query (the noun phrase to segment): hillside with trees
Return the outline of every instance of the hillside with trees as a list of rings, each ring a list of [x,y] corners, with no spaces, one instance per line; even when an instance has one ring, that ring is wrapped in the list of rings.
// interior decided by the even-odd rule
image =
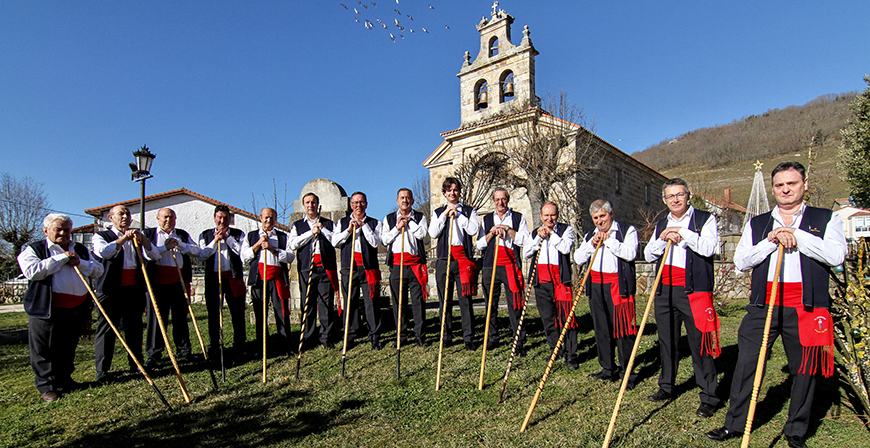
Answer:
[[[842,141],[840,132],[851,115],[849,103],[855,99],[857,92],[823,95],[803,105],[770,110],[758,115],[751,115],[720,126],[697,129],[633,154],[638,159],[670,177],[683,177],[692,184],[695,191],[722,196],[724,189],[731,189],[732,200],[739,204],[747,203],[756,159],[764,162],[764,170],[767,174],[779,161],[796,160],[811,168],[811,202],[815,205],[829,207],[834,198],[848,196],[848,186],[839,179],[839,171],[836,166],[838,149]],[[810,164],[809,156],[815,158]]]

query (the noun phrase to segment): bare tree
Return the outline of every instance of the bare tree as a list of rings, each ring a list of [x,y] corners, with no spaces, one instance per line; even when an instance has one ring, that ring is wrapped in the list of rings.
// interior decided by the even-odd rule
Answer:
[[[549,95],[542,107],[537,104],[519,105],[500,119],[504,122],[488,133],[486,146],[478,152],[470,155],[457,167],[457,174],[464,185],[466,203],[478,207],[486,203],[493,188],[498,185],[516,191],[525,191],[533,211],[539,210],[543,203],[550,200],[559,204],[563,219],[570,221],[572,225],[579,226],[583,210],[578,200],[577,185],[582,185],[582,181],[590,178],[601,162],[600,142],[591,131],[583,126],[586,120],[582,109],[569,101],[566,93],[562,91],[557,95]],[[532,212],[534,226],[540,225],[540,217]]]
[[[37,237],[42,226],[42,220],[49,207],[48,199],[41,184],[28,177],[18,179],[7,173],[3,173],[0,177],[0,237],[12,246],[11,256],[17,257],[22,248]]]
[[[265,194],[262,194],[264,207],[271,207],[276,211],[277,217],[277,222],[281,224],[288,225],[289,218],[293,211],[292,200],[288,200],[287,185],[285,182],[284,186],[283,197],[279,202],[279,197],[276,180],[273,177],[273,189],[271,201]],[[262,207],[259,207],[254,193],[252,193],[252,206],[251,213],[259,216]]]
[[[412,193],[415,200],[415,208],[422,213],[428,218],[431,214],[431,194],[428,174],[419,176],[415,181],[412,187]]]

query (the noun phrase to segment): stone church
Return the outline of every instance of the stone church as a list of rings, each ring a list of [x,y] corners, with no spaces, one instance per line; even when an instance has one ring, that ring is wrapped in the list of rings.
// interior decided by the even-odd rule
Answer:
[[[535,57],[539,54],[532,43],[528,26],[524,27],[519,45],[513,45],[511,37],[511,27],[515,18],[498,8],[496,3],[488,20],[485,16],[477,25],[480,36],[480,47],[473,61],[469,52],[465,52],[465,60],[458,75],[460,88],[460,127],[441,133],[444,140],[422,164],[430,171],[431,202],[433,209],[445,203],[440,187],[446,177],[455,175],[457,167],[470,156],[490,150],[500,142],[517,138],[518,126],[533,119],[536,127],[567,128],[571,137],[577,142],[594,147],[597,161],[592,175],[575,182],[577,199],[576,208],[580,210],[583,230],[591,230],[592,224],[588,212],[589,203],[599,198],[608,199],[614,207],[616,219],[639,225],[643,223],[642,212],[657,212],[665,208],[660,198],[661,187],[666,177],[597,136],[579,124],[566,122],[542,109],[535,91]],[[511,194],[511,207],[526,215],[530,226],[540,210],[532,210],[532,203],[525,191],[521,189]],[[488,200],[480,212],[487,212],[493,208]]]

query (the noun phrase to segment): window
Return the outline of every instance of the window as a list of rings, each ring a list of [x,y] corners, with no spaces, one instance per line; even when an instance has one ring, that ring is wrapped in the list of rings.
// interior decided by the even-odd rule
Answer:
[[[499,52],[498,47],[498,38],[493,36],[490,40],[489,45],[489,57],[493,57],[498,55]]]
[[[651,199],[650,190],[651,190],[649,185],[645,185],[644,188],[644,201],[646,205],[650,205]]]
[[[500,102],[505,102],[510,101],[514,99],[514,75],[512,71],[508,70],[501,75],[499,85],[500,89]]]
[[[621,194],[622,192],[622,171],[620,170],[616,170],[615,189],[615,193],[617,194]]]

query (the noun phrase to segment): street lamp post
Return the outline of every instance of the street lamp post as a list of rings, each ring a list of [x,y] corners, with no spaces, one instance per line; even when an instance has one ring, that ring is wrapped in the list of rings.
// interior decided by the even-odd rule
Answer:
[[[132,153],[136,159],[136,163],[129,163],[132,173],[132,181],[137,182],[141,182],[140,211],[140,227],[144,232],[145,226],[145,183],[146,179],[151,178],[150,169],[154,158],[156,158],[156,154],[150,152],[148,146],[144,145],[138,150]]]

